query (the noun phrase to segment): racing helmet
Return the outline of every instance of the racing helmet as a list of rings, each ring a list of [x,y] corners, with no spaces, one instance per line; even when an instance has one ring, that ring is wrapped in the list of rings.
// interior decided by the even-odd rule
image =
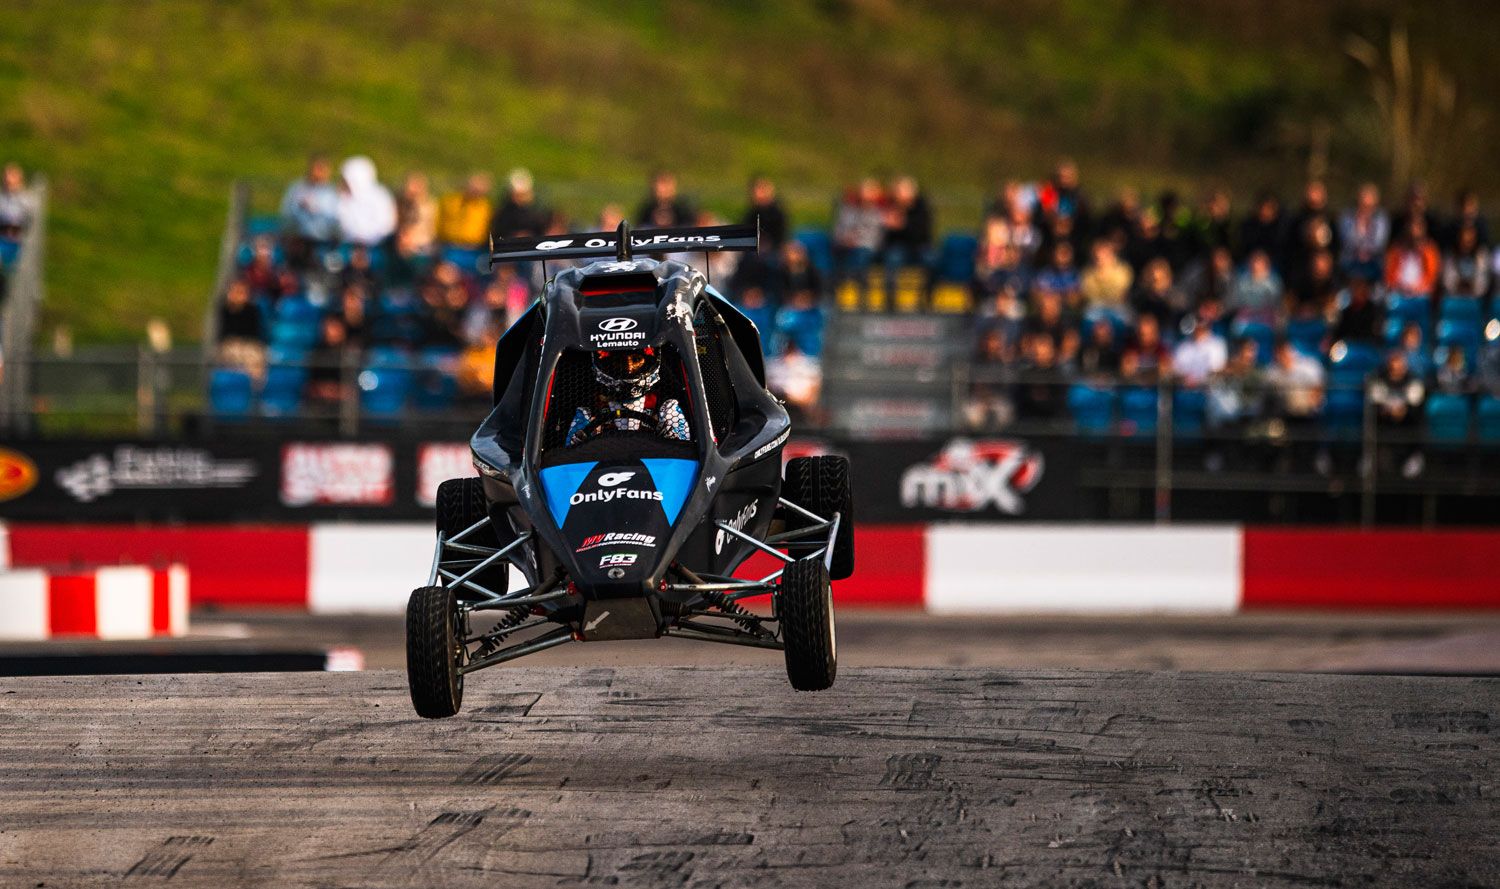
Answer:
[[[660,382],[660,359],[650,346],[639,349],[627,350],[603,350],[595,352],[593,359],[593,367],[596,380],[613,396],[624,399],[636,399],[642,397]]]

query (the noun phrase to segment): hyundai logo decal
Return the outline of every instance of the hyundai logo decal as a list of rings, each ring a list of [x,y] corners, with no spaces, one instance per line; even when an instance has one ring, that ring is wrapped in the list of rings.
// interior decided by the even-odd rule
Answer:
[[[616,317],[607,319],[599,323],[599,329],[608,332],[619,332],[630,331],[637,327],[638,322],[635,319],[626,317]]]

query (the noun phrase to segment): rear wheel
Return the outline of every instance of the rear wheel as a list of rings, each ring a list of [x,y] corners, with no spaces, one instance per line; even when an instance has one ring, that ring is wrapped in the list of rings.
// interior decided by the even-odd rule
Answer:
[[[436,500],[436,529],[446,538],[451,538],[473,525],[488,514],[488,507],[480,477],[451,479],[439,484]]]
[[[417,714],[426,718],[443,718],[455,715],[461,707],[463,690],[463,674],[459,671],[465,657],[461,634],[462,623],[453,591],[442,587],[431,586],[416,589],[410,596],[406,617],[407,669],[411,699]]]
[[[835,512],[841,516],[829,573],[832,580],[846,579],[853,573],[855,565],[854,528],[849,463],[846,458],[837,456],[796,457],[786,464],[783,497],[824,518],[831,518]],[[789,530],[811,524],[806,517],[788,509],[786,517]]]
[[[809,558],[787,564],[782,575],[776,610],[782,636],[787,673],[792,686],[799,691],[815,691],[829,688],[836,679],[836,644],[830,578],[821,559]]]

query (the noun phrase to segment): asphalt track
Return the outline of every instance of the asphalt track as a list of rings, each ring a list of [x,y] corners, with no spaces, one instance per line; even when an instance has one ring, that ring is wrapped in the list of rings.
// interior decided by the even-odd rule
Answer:
[[[1500,886],[1500,680],[1477,678],[1217,673],[1043,672],[848,668],[829,693],[794,694],[776,668],[550,667],[514,666],[472,676],[463,715],[442,722],[414,718],[400,672],[17,678],[0,687],[0,886],[332,887],[337,886],[1146,886]]]

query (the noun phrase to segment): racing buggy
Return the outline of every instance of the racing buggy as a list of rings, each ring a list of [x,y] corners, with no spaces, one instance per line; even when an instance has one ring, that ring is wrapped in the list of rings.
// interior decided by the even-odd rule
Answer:
[[[489,262],[534,262],[563,262],[536,301],[501,338],[495,356],[494,407],[470,440],[477,477],[447,480],[437,490],[435,551],[426,585],[411,593],[407,614],[408,678],[413,705],[421,717],[449,717],[460,709],[467,674],[565,643],[674,637],[783,650],[790,685],[799,690],[826,690],[836,679],[836,647],[830,580],[847,578],[855,567],[849,464],[839,456],[800,457],[781,464],[791,420],[781,402],[767,390],[758,329],[695,269],[671,254],[758,249],[756,226],[730,226],[633,232],[623,223],[618,231],[506,240],[493,245]],[[762,569],[745,562],[761,553]]]

